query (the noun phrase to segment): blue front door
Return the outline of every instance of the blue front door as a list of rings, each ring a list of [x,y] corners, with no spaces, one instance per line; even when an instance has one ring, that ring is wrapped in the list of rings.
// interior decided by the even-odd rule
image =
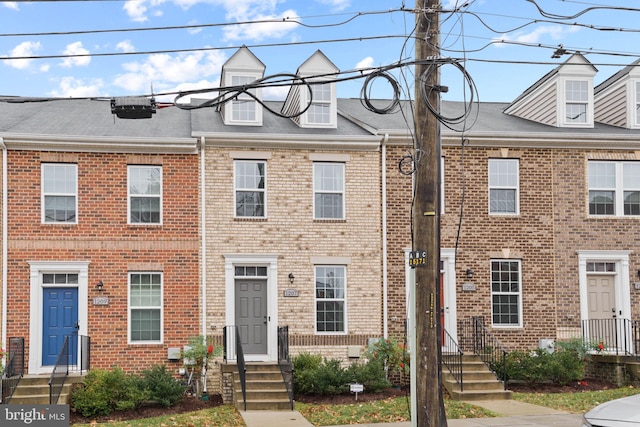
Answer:
[[[58,354],[64,342],[66,336],[70,336],[69,345],[70,356],[69,363],[76,364],[76,340],[78,328],[78,289],[74,287],[62,288],[45,287],[43,290],[43,329],[42,366],[55,365]]]

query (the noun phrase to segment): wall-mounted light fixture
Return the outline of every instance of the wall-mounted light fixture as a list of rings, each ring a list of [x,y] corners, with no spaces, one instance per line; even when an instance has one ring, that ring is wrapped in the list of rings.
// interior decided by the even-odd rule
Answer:
[[[637,271],[637,275],[640,280],[640,269],[638,270]]]
[[[469,268],[469,269],[466,270],[466,275],[468,279],[472,279],[474,274],[473,270]]]
[[[96,286],[96,289],[100,292],[102,292],[104,287],[104,285],[102,281],[99,281]]]
[[[291,285],[293,285],[295,277],[293,274],[294,273],[289,273],[288,277]]]

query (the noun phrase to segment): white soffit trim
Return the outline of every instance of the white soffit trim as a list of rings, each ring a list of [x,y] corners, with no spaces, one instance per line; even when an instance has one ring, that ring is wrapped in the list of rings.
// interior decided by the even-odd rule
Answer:
[[[339,149],[349,151],[379,151],[380,147],[381,136],[372,135],[368,136],[333,135],[303,134],[275,134],[253,133],[203,133],[196,135],[206,138],[206,146],[229,147],[248,147],[255,148],[257,143],[260,147],[295,149]]]
[[[39,135],[2,133],[0,137],[2,137],[9,150],[37,150],[83,152],[137,153],[178,154],[197,154],[197,146],[198,142],[196,138],[164,138],[160,137],[146,138],[110,137],[51,135]]]

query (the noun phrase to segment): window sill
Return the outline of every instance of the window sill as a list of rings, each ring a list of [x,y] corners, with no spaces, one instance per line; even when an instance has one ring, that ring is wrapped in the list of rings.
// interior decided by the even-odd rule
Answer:
[[[267,222],[267,218],[265,217],[234,217],[234,221],[243,222]]]
[[[345,219],[324,219],[314,218],[313,221],[315,223],[345,223],[348,221]]]

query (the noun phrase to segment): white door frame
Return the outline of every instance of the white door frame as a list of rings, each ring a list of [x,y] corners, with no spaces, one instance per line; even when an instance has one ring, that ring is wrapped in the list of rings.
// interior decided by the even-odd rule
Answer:
[[[267,354],[262,355],[254,354],[246,355],[245,360],[249,362],[258,362],[277,361],[277,338],[278,316],[278,276],[277,255],[260,255],[228,254],[224,255],[225,261],[225,321],[226,325],[235,325],[235,266],[256,266],[267,267]],[[235,359],[235,350],[232,351],[233,357],[230,359]],[[235,338],[234,340],[227,342],[235,342]]]
[[[89,261],[28,261],[30,268],[30,300],[29,355],[28,374],[52,373],[52,366],[42,366],[42,347],[43,295],[42,273],[78,273],[78,311],[79,335],[88,335],[88,271]],[[77,359],[80,360],[80,354]]]
[[[444,296],[444,328],[457,343],[457,304],[456,285],[455,262],[455,249],[441,249],[440,254],[440,260],[442,261],[445,284],[443,284]],[[415,282],[415,270],[409,266],[409,256],[411,249],[405,247],[405,278],[406,294],[405,303],[407,319],[411,319],[412,319],[411,306],[410,302],[412,290]],[[410,321],[408,320],[408,328],[411,328]]]
[[[587,278],[588,274],[586,267],[588,262],[614,262],[616,269],[615,273],[606,273],[614,275],[615,300],[616,308],[620,312],[616,313],[618,318],[631,319],[629,261],[629,257],[630,251],[615,251],[577,250],[579,269],[579,282],[580,312],[581,320],[588,320],[588,282]]]

